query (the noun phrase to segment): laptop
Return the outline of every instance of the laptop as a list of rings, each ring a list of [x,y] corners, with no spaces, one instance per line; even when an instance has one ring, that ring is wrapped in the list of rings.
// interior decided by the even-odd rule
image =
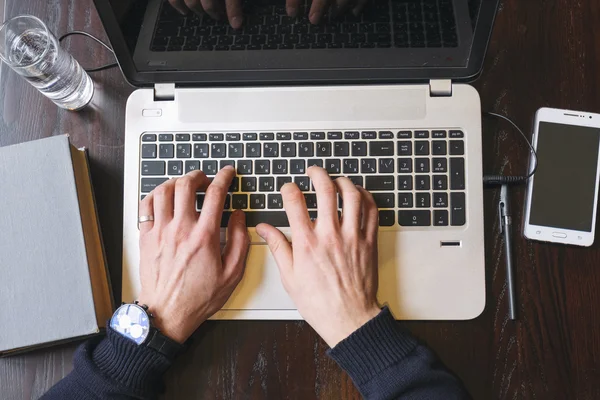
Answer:
[[[287,17],[283,0],[253,0],[244,2],[245,26],[235,32],[225,21],[215,21],[205,15],[180,15],[164,0],[94,0],[125,77],[138,88],[127,101],[125,132],[123,266],[122,299],[131,302],[139,293],[138,202],[162,182],[200,168],[210,177],[227,164],[238,170],[225,202],[222,227],[235,208],[246,212],[252,242],[244,278],[226,305],[213,319],[302,319],[282,286],[276,262],[254,228],[259,222],[269,222],[291,237],[279,190],[287,182],[295,182],[304,193],[311,218],[316,218],[316,197],[305,171],[311,165],[323,166],[332,177],[343,175],[372,192],[379,207],[379,302],[389,305],[396,318],[414,320],[462,320],[476,318],[485,307],[484,236],[480,100],[477,91],[466,83],[480,74],[498,4],[498,0],[403,0],[371,1],[361,15],[326,16],[321,25],[311,25],[303,12],[299,18]],[[197,210],[202,209],[203,193],[197,195]]]

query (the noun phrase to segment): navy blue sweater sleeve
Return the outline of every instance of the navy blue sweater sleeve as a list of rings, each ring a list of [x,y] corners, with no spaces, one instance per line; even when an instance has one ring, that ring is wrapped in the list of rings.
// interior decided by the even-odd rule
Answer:
[[[416,400],[431,400],[440,399],[449,400],[470,398],[460,381],[440,363],[432,352],[408,333],[402,331],[386,306],[378,315],[333,348],[328,353],[351,378],[363,396],[369,400],[405,399]]]
[[[172,361],[156,351],[144,346],[140,346],[116,333],[111,329],[107,327],[107,336],[103,338],[95,338],[88,341],[78,348],[74,356],[74,369],[69,375],[59,382],[42,397],[43,400],[66,399],[80,400],[113,399],[154,399],[164,390],[162,376],[170,366]]]

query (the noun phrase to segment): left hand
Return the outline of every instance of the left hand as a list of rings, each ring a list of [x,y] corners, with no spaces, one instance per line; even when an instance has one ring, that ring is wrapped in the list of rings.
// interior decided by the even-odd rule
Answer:
[[[172,179],[159,186],[140,203],[140,216],[154,215],[154,222],[140,223],[140,275],[142,289],[138,300],[142,304],[146,304],[155,316],[152,322],[163,334],[180,343],[184,343],[198,327],[224,305],[242,278],[250,242],[245,221],[245,214],[241,211],[234,212],[229,220],[227,242],[222,253],[220,245],[220,225],[226,194],[235,173],[233,167],[227,167],[218,173],[211,184],[204,172],[194,171],[178,179]],[[197,191],[207,192],[200,217],[195,208]]]

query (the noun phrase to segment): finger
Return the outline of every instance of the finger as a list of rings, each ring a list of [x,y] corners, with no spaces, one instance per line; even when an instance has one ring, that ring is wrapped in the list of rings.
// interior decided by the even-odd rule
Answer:
[[[309,217],[305,199],[304,196],[296,184],[288,183],[283,186],[280,191],[282,196],[283,205],[289,222],[292,233],[292,237],[295,234],[303,235],[312,228],[312,223]]]
[[[184,0],[184,2],[187,8],[195,13],[199,15],[203,14],[203,9],[201,3],[197,0]]]
[[[220,1],[221,0],[201,0],[201,3],[204,10],[209,16],[216,20],[220,20],[222,18],[223,12],[222,5]]]
[[[308,169],[307,174],[311,179],[317,195],[317,206],[318,216],[317,223],[322,222],[337,224],[339,224],[339,220],[337,210],[337,188],[327,173],[323,168],[313,166]]]
[[[174,205],[174,196],[176,179],[170,179],[153,190],[154,218],[154,226],[163,226],[169,223],[173,219]]]
[[[288,16],[293,17],[297,17],[299,13],[300,9],[302,3],[301,0],[287,0],[286,3],[286,11]]]
[[[343,200],[342,219],[341,225],[350,232],[359,232],[361,229],[361,225],[362,203],[363,195],[349,179],[345,177],[340,177],[334,181]]]
[[[153,194],[152,192],[142,200],[139,205],[139,217],[148,216],[154,216]],[[148,222],[139,223],[140,234],[144,234],[151,230],[154,224],[154,221],[146,221]]]
[[[276,228],[270,225],[262,223],[256,227],[256,231],[267,244],[279,268],[282,279],[291,269],[293,265],[293,254],[292,247],[285,237],[285,235]]]
[[[369,0],[357,0],[356,5],[353,9],[353,11],[352,11],[355,16],[358,16],[362,11]]]
[[[205,191],[210,182],[206,175],[200,171],[193,171],[178,179],[175,186],[174,218],[181,219],[189,218],[195,222],[198,217],[198,213],[196,211],[196,191]]]
[[[328,6],[328,0],[314,0],[310,9],[309,15],[309,19],[312,24],[318,24],[321,20]]]
[[[220,228],[221,219],[223,211],[226,195],[235,173],[233,166],[228,166],[219,171],[207,189],[199,221],[199,227],[201,231],[206,231],[210,232]]]
[[[225,0],[226,9],[227,15],[229,22],[233,29],[239,29],[242,27],[243,19],[243,12],[242,7],[241,0]]]
[[[247,230],[245,213],[240,210],[236,210],[232,215],[228,223],[227,240],[223,253],[223,263],[226,274],[231,274],[237,278],[241,278],[246,263],[250,242],[249,235]]]
[[[174,8],[180,13],[183,15],[187,15],[189,13],[189,9],[185,6],[185,4],[183,0],[169,0],[169,2],[173,8]]]
[[[357,186],[358,190],[362,193],[363,197],[362,206],[363,204],[362,215],[362,229],[366,237],[369,237],[373,239],[376,239],[378,228],[379,223],[378,218],[379,216],[377,206],[372,195],[368,191],[361,187]]]

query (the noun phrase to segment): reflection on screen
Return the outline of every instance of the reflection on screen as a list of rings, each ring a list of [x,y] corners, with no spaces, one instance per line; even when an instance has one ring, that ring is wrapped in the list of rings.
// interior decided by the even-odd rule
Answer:
[[[580,231],[591,232],[593,223],[592,219],[594,206],[596,178],[600,140],[600,129],[587,127],[575,126],[553,123],[541,122],[539,127],[537,143],[538,169],[534,177],[529,224]]]

